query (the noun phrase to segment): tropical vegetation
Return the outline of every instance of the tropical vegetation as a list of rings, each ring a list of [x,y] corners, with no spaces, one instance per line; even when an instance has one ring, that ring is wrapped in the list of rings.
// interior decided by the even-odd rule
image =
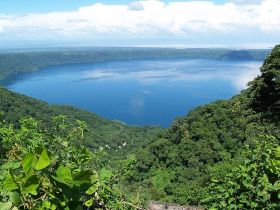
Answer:
[[[198,107],[183,117],[176,119],[169,129],[150,127],[134,127],[111,121],[75,108],[64,106],[55,106],[11,92],[3,88],[0,89],[0,109],[3,113],[0,128],[1,169],[0,184],[0,203],[2,209],[127,209],[144,207],[149,199],[175,203],[202,206],[209,209],[280,209],[280,144],[279,140],[280,106],[280,46],[276,46],[266,59],[261,69],[261,74],[250,83],[248,88],[229,100],[223,100]],[[129,143],[127,147],[123,146],[125,142]],[[234,52],[228,54],[233,57]]]

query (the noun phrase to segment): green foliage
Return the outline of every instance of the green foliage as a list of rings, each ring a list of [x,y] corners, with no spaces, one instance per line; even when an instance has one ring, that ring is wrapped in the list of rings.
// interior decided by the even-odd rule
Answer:
[[[126,185],[144,186],[146,195],[143,195],[143,200],[148,198],[151,199],[160,200],[182,204],[188,204],[199,205],[206,194],[205,186],[216,165],[223,162],[222,171],[227,171],[227,168],[233,167],[231,163],[236,164],[232,159],[238,156],[240,149],[245,142],[249,142],[257,134],[249,132],[243,132],[250,129],[261,130],[261,126],[253,124],[248,118],[244,118],[235,108],[235,104],[238,103],[238,99],[231,101],[219,101],[215,103],[198,108],[189,113],[186,117],[180,118],[173,123],[170,129],[157,140],[147,146],[136,154],[137,160],[130,172],[133,176],[133,179],[128,177]],[[132,187],[131,192],[136,190]],[[163,171],[167,173],[162,174]],[[163,183],[164,185],[158,184]]]
[[[186,116],[177,119],[168,130],[151,127],[134,127],[103,119],[93,114],[67,106],[53,106],[0,88],[0,115],[4,120],[0,127],[0,155],[1,159],[0,178],[0,209],[92,209],[96,208],[111,209],[131,209],[143,205],[149,200],[159,200],[181,204],[205,205],[219,209],[277,209],[279,201],[279,148],[277,140],[272,137],[266,140],[254,141],[260,134],[267,134],[279,137],[279,121],[263,119],[263,115],[278,116],[278,77],[279,47],[276,47],[266,61],[262,69],[262,75],[252,82],[249,89],[229,100],[220,101],[196,108]],[[265,55],[264,51],[250,52],[246,51],[210,50],[193,49],[187,50],[161,50],[133,49],[126,48],[117,50],[109,49],[98,49],[91,51],[30,52],[5,54],[0,54],[0,77],[5,78],[9,76],[47,66],[68,63],[91,62],[122,59],[159,58],[179,57],[192,58],[196,56],[219,59],[257,59]],[[105,157],[99,157],[106,150],[110,155],[110,166]],[[244,145],[249,145],[250,150],[243,151]],[[33,117],[38,121],[32,119],[20,120],[19,119]],[[263,93],[269,93],[269,101]],[[213,182],[208,187],[211,177]],[[8,66],[4,71],[2,65]],[[105,149],[100,152],[99,147]]]
[[[89,151],[82,143],[84,124],[78,121],[75,127],[68,125],[63,116],[59,116],[54,120],[63,119],[58,125],[59,129],[56,133],[51,134],[45,131],[39,129],[40,124],[32,118],[28,119],[22,120],[18,129],[16,129],[11,125],[4,123],[0,123],[0,137],[2,144],[2,155],[0,163],[0,203],[1,209],[13,210],[20,209],[93,209],[99,208],[106,209],[124,209],[124,203],[122,203],[121,195],[116,186],[116,179],[113,178],[112,172],[101,163],[98,155]],[[94,168],[92,167],[93,159],[95,163]]]
[[[236,168],[230,173],[224,177],[217,178],[212,176],[212,181],[208,188],[209,188],[209,195],[205,202],[205,204],[211,207],[211,209],[280,209],[280,150],[279,141],[272,137],[267,137],[255,142],[255,144],[251,147],[247,146],[245,150],[245,156],[246,158],[241,165]]]
[[[87,126],[83,135],[83,140],[86,146],[90,148],[93,151],[102,146],[110,155],[109,159],[121,159],[126,157],[130,153],[138,150],[141,146],[153,141],[163,129],[158,127],[152,127],[148,126],[144,127],[126,125],[118,122],[108,120],[92,113],[67,106],[53,106],[41,101],[12,92],[0,87],[0,110],[3,114],[2,118],[7,122],[13,124],[16,128],[19,127],[20,119],[32,117],[41,122],[40,127],[42,130],[47,129],[49,133],[55,133],[58,128],[64,126],[62,116],[68,116],[63,120],[75,125],[77,120],[85,122]],[[52,119],[54,116],[57,122],[58,119],[59,124],[55,123]]]
[[[255,99],[250,95],[251,87],[229,100],[217,101],[207,105],[198,107],[192,111],[187,116],[176,119],[166,133],[162,133],[158,139],[148,145],[144,146],[142,150],[136,153],[137,160],[132,169],[133,179],[127,178],[127,185],[135,185],[131,189],[132,194],[138,186],[144,186],[144,194],[142,199],[158,199],[163,201],[174,202],[181,204],[187,204],[200,205],[207,194],[207,184],[213,174],[218,177],[222,178],[226,176],[229,171],[241,162],[244,157],[242,152],[244,145],[253,145],[256,138],[261,134],[273,135],[279,139],[279,125],[278,121],[267,120],[262,116],[269,112],[264,109],[263,113],[259,113],[252,109],[250,102]],[[275,73],[279,73],[275,67],[277,63],[279,47],[275,47],[262,69],[273,66]],[[163,175],[159,180],[155,181],[155,174],[160,174],[163,169],[170,172],[168,176]],[[277,108],[275,103],[275,109],[270,109],[273,116],[278,116]],[[272,89],[270,94],[276,94],[275,99],[279,99],[277,89]],[[166,185],[155,185],[156,182],[163,183],[169,183]],[[265,72],[259,77],[264,77]],[[276,58],[271,60],[271,56]]]
[[[274,48],[272,52],[267,58],[264,63],[264,64],[261,68],[261,75],[257,77],[254,81],[250,83],[250,91],[251,105],[254,110],[258,112],[262,112],[275,120],[280,120],[280,44]]]

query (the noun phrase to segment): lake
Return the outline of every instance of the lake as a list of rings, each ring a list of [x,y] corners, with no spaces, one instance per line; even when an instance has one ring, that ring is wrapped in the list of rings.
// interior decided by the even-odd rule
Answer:
[[[246,83],[258,75],[261,62],[249,61],[228,61],[197,59],[193,60],[175,59],[166,59],[164,60],[146,60],[116,61],[100,63],[74,64],[48,67],[36,72],[25,74],[16,78],[7,85],[8,89],[54,104],[63,104],[72,105],[98,114],[108,119],[117,120],[134,125],[158,125],[168,127],[176,117],[184,115],[192,109],[198,106],[212,102],[218,99],[228,99],[239,92],[246,87]]]

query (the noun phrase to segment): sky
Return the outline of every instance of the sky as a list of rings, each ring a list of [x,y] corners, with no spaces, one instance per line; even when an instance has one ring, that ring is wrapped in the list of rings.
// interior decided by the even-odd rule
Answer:
[[[280,0],[153,0],[121,0],[117,1],[109,0],[101,1],[95,0],[0,0],[0,48],[11,47],[23,47],[70,46],[119,46],[162,47],[219,47],[242,48],[269,48],[279,43],[280,21]]]

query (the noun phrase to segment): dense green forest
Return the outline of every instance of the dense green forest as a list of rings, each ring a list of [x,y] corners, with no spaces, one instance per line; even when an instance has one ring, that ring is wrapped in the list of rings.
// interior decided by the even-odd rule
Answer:
[[[83,63],[89,63],[119,60],[152,59],[186,58],[187,59],[212,59],[235,60],[263,60],[270,50],[242,50],[220,49],[189,49],[155,48],[98,48],[66,49],[61,49],[22,50],[18,50],[7,52],[0,52],[0,82],[8,82],[7,80],[12,77],[26,72],[35,71],[47,66],[64,64]]]
[[[59,116],[65,116],[70,123],[73,123],[77,120],[83,121],[88,125],[85,133],[84,139],[88,147],[95,149],[101,147],[110,152],[111,156],[118,158],[124,157],[129,153],[135,150],[138,150],[138,147],[152,141],[162,130],[162,128],[156,127],[148,127],[130,126],[120,123],[121,122],[110,121],[92,113],[68,106],[50,105],[44,102],[16,93],[12,92],[0,87],[0,109],[3,113],[3,118],[6,122],[10,123],[19,128],[19,122],[22,118],[31,117],[42,122],[41,125],[42,129],[47,129],[50,133],[55,127],[52,121],[52,117]]]
[[[280,46],[277,46],[265,61],[261,69],[262,74],[249,84],[249,88],[229,100],[220,101],[196,108],[186,116],[177,119],[167,131],[163,133],[157,141],[145,146],[143,150],[137,153],[135,163],[131,170],[131,176],[124,181],[126,185],[131,186],[130,192],[134,192],[138,188],[143,188],[143,200],[160,200],[185,204],[205,205],[212,206],[218,209],[279,209],[280,198],[279,183],[280,178],[279,151],[279,124],[280,116],[279,112],[280,102]],[[238,171],[232,173],[233,168]],[[239,164],[240,168],[235,169]],[[211,184],[213,180],[217,181]]]
[[[186,115],[175,120],[169,129],[150,127],[134,127],[107,120],[93,114],[75,108],[64,106],[55,106],[0,88],[0,98],[1,121],[0,126],[1,171],[0,182],[0,209],[132,209],[144,207],[149,200],[165,201],[184,205],[189,204],[200,206],[210,209],[280,209],[280,147],[279,143],[280,103],[280,46],[276,46],[261,67],[261,75],[250,82],[248,88],[229,100],[218,101],[195,109]],[[233,56],[237,59],[243,58],[243,53],[227,52],[227,56]]]

